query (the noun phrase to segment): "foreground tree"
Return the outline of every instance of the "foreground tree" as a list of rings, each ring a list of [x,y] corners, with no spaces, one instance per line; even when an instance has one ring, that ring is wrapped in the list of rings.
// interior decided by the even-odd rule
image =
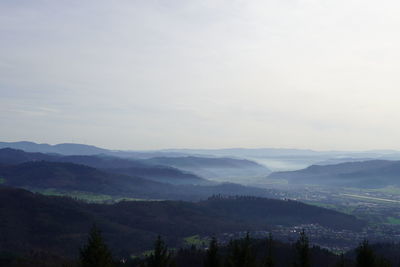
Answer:
[[[374,267],[375,265],[375,257],[374,253],[367,240],[365,240],[357,247],[356,252],[356,266],[359,267]]]
[[[300,234],[299,238],[295,244],[296,254],[296,259],[294,265],[296,267],[310,267],[310,255],[309,242],[308,238],[305,233],[303,229]]]
[[[240,240],[231,241],[229,245],[229,250],[230,250],[226,265],[229,267],[252,267],[256,266],[255,257],[252,250],[251,241],[249,234],[247,233],[245,238]]]
[[[80,267],[111,267],[115,266],[113,260],[112,255],[106,244],[104,242],[99,229],[94,225],[93,225],[90,231],[87,243],[80,251]]]
[[[266,256],[263,265],[265,267],[273,267],[275,266],[273,256],[273,250],[272,252],[273,246],[273,240],[272,235],[273,234],[269,233],[269,237],[267,239],[267,247]]]
[[[169,253],[168,248],[165,244],[161,237],[162,236],[158,236],[154,246],[154,251],[149,257],[147,260],[147,266],[150,267],[169,267],[174,265],[172,259],[170,252]]]
[[[382,257],[375,259],[375,266],[378,267],[392,267],[392,264],[386,259]]]
[[[341,252],[339,260],[336,265],[336,267],[344,267],[346,266],[345,261],[344,254],[342,253]]]
[[[220,258],[218,254],[218,243],[216,238],[214,237],[212,237],[208,248],[204,265],[206,267],[219,267],[220,265]]]

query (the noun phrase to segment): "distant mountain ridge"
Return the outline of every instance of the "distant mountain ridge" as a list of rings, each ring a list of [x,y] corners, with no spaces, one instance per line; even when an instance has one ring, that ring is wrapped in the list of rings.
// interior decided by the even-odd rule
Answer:
[[[280,179],[285,179],[292,183],[297,183],[323,185],[348,186],[352,186],[364,188],[372,188],[383,187],[391,185],[400,186],[400,161],[374,160],[368,160],[370,161],[351,162],[329,165],[313,165],[307,168],[298,171],[280,172],[276,172],[269,175],[269,178]]]
[[[20,164],[26,162],[33,161],[66,162],[80,164],[103,170],[107,170],[112,172],[136,176],[165,183],[180,184],[210,184],[211,182],[190,173],[187,173],[175,168],[167,166],[160,166],[153,164],[146,163],[141,161],[121,158],[104,155],[87,155],[67,156],[55,154],[33,153],[26,152],[22,150],[18,150],[9,148],[0,149],[0,163],[5,164]]]
[[[185,173],[167,166],[156,166],[141,162],[106,156],[66,156],[24,152],[24,151],[7,148],[0,150],[0,174],[1,182],[6,185],[34,190],[58,190],[64,192],[79,191],[123,197],[154,199],[197,200],[206,198],[214,194],[235,195],[243,194],[257,196],[268,196],[268,190],[229,183],[215,184],[192,174]],[[103,169],[93,167],[105,167]]]
[[[81,144],[69,143],[65,143],[53,145],[45,144],[38,144],[33,142],[25,141],[19,142],[0,142],[0,148],[10,148],[23,150],[27,152],[55,153],[66,155],[92,155],[106,153],[110,152],[110,150],[104,149],[94,146]]]
[[[0,166],[0,177],[4,185],[22,188],[26,188],[34,191],[39,190],[46,190],[50,189],[68,193],[76,191],[120,197],[152,199],[188,200],[193,201],[207,198],[212,195],[216,194],[231,195],[239,195],[268,196],[268,191],[262,189],[242,186],[235,184],[195,185],[188,184],[184,185],[175,185],[153,181],[139,177],[105,172],[88,166],[69,163],[38,161],[28,162],[17,165]]]
[[[258,177],[265,177],[272,172],[266,167],[255,162],[243,159],[225,158],[211,157],[213,158],[201,157],[187,156],[185,157],[160,157],[147,159],[145,162],[155,164],[165,165],[173,167],[193,173],[205,178],[213,180],[228,180],[232,182],[239,180],[243,182],[245,178]]]
[[[158,151],[112,151],[92,146],[76,144],[61,144],[57,145],[37,144],[30,142],[17,142],[11,143],[1,142],[0,147],[18,149],[28,152],[35,152],[59,154],[66,156],[74,156],[76,160],[84,160],[83,156],[103,156],[101,157],[111,156],[116,158],[134,160],[149,165],[161,165],[176,168],[182,171],[191,173],[201,177],[214,180],[220,182],[233,182],[245,184],[252,184],[254,177],[264,177],[272,172],[265,166],[246,159],[222,157],[210,156],[196,156],[179,152],[172,152],[164,150]],[[119,170],[120,173],[132,174],[132,167],[128,166],[129,170]],[[105,168],[105,166],[93,165],[94,163],[86,163],[84,164],[98,168]],[[71,162],[74,158],[63,158],[62,160]],[[148,172],[141,170],[139,173],[146,175]],[[109,166],[115,171],[116,166]],[[162,181],[157,176],[155,181]],[[181,183],[183,180],[177,180],[176,183]],[[150,179],[155,176],[149,176]],[[104,161],[103,163],[109,163]]]
[[[141,150],[111,150],[89,145],[69,143],[56,145],[40,144],[26,142],[0,142],[0,148],[8,147],[23,150],[29,152],[56,153],[64,155],[94,155],[102,154],[124,158],[137,159],[146,159],[162,157],[184,157],[191,156],[203,158],[211,157],[212,158],[224,158],[245,159],[256,162],[268,167],[271,171],[283,171],[298,170],[313,165],[323,163],[323,164],[340,163],[347,158],[353,161],[368,159],[393,160],[400,160],[400,151],[392,150],[343,151],[319,151],[307,149],[271,148],[237,148],[215,149],[179,149]]]

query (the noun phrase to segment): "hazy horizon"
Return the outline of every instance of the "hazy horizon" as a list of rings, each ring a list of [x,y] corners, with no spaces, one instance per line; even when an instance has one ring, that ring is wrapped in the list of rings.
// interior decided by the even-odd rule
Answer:
[[[0,111],[1,139],[8,141],[28,140],[40,143],[84,143],[112,149],[148,150],[174,148],[291,148],[320,150],[376,150],[389,149],[400,150],[398,139],[400,128],[395,122],[400,110],[399,76],[400,40],[398,33],[400,18],[395,12],[400,8],[400,3],[392,0],[383,2],[351,0],[325,1],[308,0],[200,1],[104,1],[49,1],[5,0],[0,3]]]
[[[141,151],[146,152],[168,150],[172,151],[175,150],[233,150],[238,149],[260,150],[264,149],[279,150],[298,150],[302,151],[325,152],[356,152],[354,153],[361,152],[359,153],[368,152],[400,152],[400,150],[392,149],[379,149],[357,150],[346,149],[342,150],[336,150],[312,149],[308,148],[288,147],[216,147],[212,148],[208,147],[168,147],[162,148],[144,149],[140,149],[125,147],[120,148],[112,147],[108,147],[91,143],[86,143],[64,142],[57,143],[41,142],[37,142],[30,140],[17,140],[13,141],[5,140],[0,140],[0,142],[11,143],[26,142],[31,143],[35,143],[41,145],[49,145],[53,146],[63,144],[72,144],[92,146],[99,148],[110,150],[121,151]]]

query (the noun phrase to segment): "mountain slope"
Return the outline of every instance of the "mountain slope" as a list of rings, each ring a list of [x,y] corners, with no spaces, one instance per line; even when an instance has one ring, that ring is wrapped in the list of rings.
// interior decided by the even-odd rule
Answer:
[[[400,161],[370,160],[371,161],[353,162],[343,163],[332,165],[323,165],[325,166],[314,165],[302,170],[286,172],[280,172],[272,173],[268,178],[281,179],[285,179],[292,183],[298,183],[323,185],[354,186],[366,188],[384,187],[390,185],[400,186]]]
[[[115,174],[104,172],[91,167],[70,163],[38,161],[33,161],[15,165],[0,167],[0,175],[3,179],[5,185],[36,189],[55,189],[65,191],[80,191],[102,194],[143,197],[151,196],[155,193],[161,194],[161,192],[168,189],[170,185],[158,183],[146,180],[142,178]]]
[[[58,156],[45,154],[41,153],[29,153],[22,150],[9,148],[4,148],[0,149],[0,162],[1,164],[10,165],[18,164],[31,161],[43,161],[45,160],[50,161],[56,158],[60,158]]]
[[[62,162],[31,161],[15,165],[0,165],[0,176],[2,183],[6,185],[34,190],[43,190],[52,189],[67,193],[73,191],[78,191],[122,197],[126,197],[152,199],[166,199],[195,200],[204,199],[214,194],[235,195],[239,195],[268,196],[268,191],[263,189],[249,187],[233,184],[222,184],[199,186],[201,185],[175,185],[153,181],[139,177],[128,175],[113,173],[78,164]]]
[[[209,200],[196,203],[169,201],[126,201],[111,205],[99,204],[89,204],[62,197],[50,197],[32,193],[19,189],[0,187],[0,251],[27,252],[32,248],[70,255],[76,255],[92,223],[96,222],[103,231],[106,240],[113,250],[119,254],[129,255],[134,252],[146,250],[151,247],[157,234],[163,235],[172,246],[179,244],[182,238],[196,234],[207,234],[263,229],[267,229],[269,224],[294,225],[298,223],[319,223],[324,226],[339,229],[360,229],[364,226],[364,222],[345,214],[292,201],[287,201],[245,197],[228,199],[213,198]]]
[[[9,148],[0,149],[0,164],[18,164],[31,161],[67,162],[70,163],[80,164],[116,173],[145,178],[151,180],[165,183],[178,184],[210,184],[210,182],[202,178],[190,173],[183,172],[179,169],[167,166],[161,166],[147,163],[140,161],[102,155],[94,155],[90,156],[84,155],[76,155],[66,156],[55,154],[31,153]]]
[[[10,148],[23,150],[27,152],[55,153],[67,155],[91,155],[105,153],[109,152],[109,150],[100,148],[94,146],[81,144],[67,143],[59,144],[55,145],[43,144],[39,144],[32,142],[22,141],[20,142],[0,142],[0,148]]]
[[[250,160],[227,158],[213,158],[188,156],[186,157],[159,157],[146,160],[145,162],[155,164],[165,165],[175,167],[198,175],[212,180],[223,181],[244,181],[247,179],[254,177],[267,176],[271,171],[266,167]]]

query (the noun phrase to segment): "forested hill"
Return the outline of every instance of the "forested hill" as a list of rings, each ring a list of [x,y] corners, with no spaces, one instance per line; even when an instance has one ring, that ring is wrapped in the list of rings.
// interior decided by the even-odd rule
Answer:
[[[383,187],[391,185],[400,186],[400,161],[374,160],[368,160],[370,161],[350,162],[331,165],[326,165],[322,166],[318,165],[313,165],[304,169],[296,171],[280,172],[273,173],[268,177],[276,179],[285,179],[292,183],[305,184],[330,185],[341,186],[351,186],[365,188]]]
[[[111,151],[109,150],[89,145],[70,143],[56,144],[58,145],[40,144],[36,143],[27,141],[21,141],[19,142],[0,142],[0,148],[10,148],[23,150],[29,152],[53,153],[57,153],[65,155],[92,155],[106,153]]]
[[[0,180],[2,184],[15,187],[27,188],[34,191],[50,189],[68,193],[74,191],[84,192],[121,197],[153,199],[188,200],[196,200],[205,199],[214,194],[234,195],[243,194],[257,196],[268,196],[268,191],[264,189],[248,187],[234,184],[221,184],[205,186],[185,184],[187,185],[175,185],[153,181],[130,175],[118,174],[104,171],[83,165],[61,162],[33,161],[15,165],[0,165]]]
[[[15,164],[36,160],[66,162],[82,164],[96,168],[105,169],[115,172],[148,178],[157,181],[175,184],[211,184],[205,179],[210,179],[222,182],[250,183],[254,177],[264,177],[272,172],[266,167],[250,160],[230,158],[182,156],[176,157],[159,157],[144,159],[118,157],[119,153],[104,152],[94,155],[63,155],[59,154],[31,153],[16,149],[10,148],[4,148],[0,150],[0,163]],[[0,143],[0,148],[4,145],[9,143]]]
[[[227,157],[220,158],[216,157],[203,157],[187,156],[185,157],[158,157],[145,160],[145,162],[175,167],[198,175],[205,178],[217,180],[229,178],[233,179],[266,176],[272,172],[268,168],[253,161],[242,159],[227,158]]]
[[[61,191],[67,194],[71,191],[79,191],[85,193],[108,195],[114,197],[123,197],[153,199],[188,200],[196,200],[205,199],[214,194],[235,195],[249,195],[266,197],[270,195],[268,190],[229,183],[220,184],[206,180],[190,173],[184,172],[172,167],[156,165],[138,161],[101,155],[95,156],[67,156],[38,153],[28,153],[23,151],[6,148],[0,150],[0,182],[6,185],[30,189],[34,191],[52,190]]]
[[[63,197],[51,197],[33,193],[20,189],[9,188],[0,186],[0,249],[24,253],[32,249],[41,249],[64,255],[75,255],[86,236],[89,227],[95,222],[103,229],[105,238],[115,252],[119,254],[130,253],[149,249],[152,245],[157,234],[162,234],[173,247],[181,244],[182,238],[196,234],[206,234],[265,229],[272,225],[293,225],[299,223],[318,223],[328,227],[350,229],[362,229],[364,222],[345,214],[292,201],[286,201],[246,197],[227,199],[213,198],[209,200],[196,203],[177,201],[124,201],[113,205],[99,204],[90,204]]]
[[[76,155],[66,156],[55,154],[31,153],[19,150],[8,148],[0,149],[0,163],[14,165],[34,161],[65,162],[79,164],[88,166],[111,172],[119,173],[144,178],[155,181],[174,184],[210,184],[210,182],[200,177],[190,173],[184,172],[176,168],[168,166],[161,166],[158,164],[150,164],[138,160],[126,159],[103,155]]]

